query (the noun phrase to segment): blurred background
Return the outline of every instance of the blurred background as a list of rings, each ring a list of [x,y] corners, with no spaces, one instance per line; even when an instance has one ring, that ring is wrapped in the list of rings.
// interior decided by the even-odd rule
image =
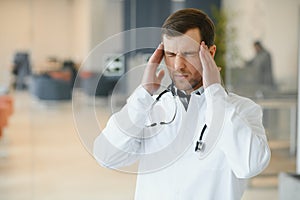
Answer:
[[[117,108],[124,104],[130,90],[138,84],[142,71],[138,71],[118,88],[119,94],[112,95],[119,80],[135,66],[144,65],[160,40],[158,33],[148,38],[154,47],[135,49],[144,42],[144,38],[133,34],[117,37],[110,43],[113,48],[105,52],[97,62],[90,62],[91,52],[115,35],[127,30],[146,27],[159,27],[170,14],[178,9],[192,7],[202,9],[212,18],[216,26],[217,64],[222,67],[222,76],[227,90],[250,98],[262,107],[264,115],[263,120],[272,153],[270,165],[262,174],[249,180],[248,187],[242,199],[297,199],[300,195],[300,156],[297,152],[300,141],[298,131],[298,76],[300,64],[300,0],[239,0],[213,0],[205,1],[183,0],[0,0],[0,193],[0,199],[7,200],[28,199],[108,199],[133,199],[136,175],[108,170],[98,166],[90,154],[87,144],[93,140],[104,126],[112,112],[111,105],[112,100]],[[99,131],[89,132],[94,125],[84,111],[95,110]],[[86,130],[86,135],[78,134],[78,123],[77,119]],[[73,101],[74,115],[72,107],[72,95],[77,99]],[[134,50],[122,54],[128,48]],[[81,117],[74,120],[73,115]]]

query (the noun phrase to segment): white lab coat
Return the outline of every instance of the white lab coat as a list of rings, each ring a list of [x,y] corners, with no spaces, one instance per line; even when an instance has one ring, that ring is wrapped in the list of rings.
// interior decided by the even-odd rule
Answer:
[[[227,94],[220,84],[214,84],[205,89],[204,94],[200,95],[193,94],[187,112],[177,97],[176,101],[178,108],[175,120],[171,124],[154,127],[155,133],[149,135],[149,128],[145,128],[145,124],[149,124],[148,110],[154,100],[143,87],[138,87],[128,100],[124,108],[119,112],[114,114],[108,122],[106,127],[96,139],[94,145],[94,156],[101,165],[111,168],[120,169],[139,160],[139,174],[137,179],[135,200],[178,200],[236,200],[241,199],[246,186],[247,179],[256,175],[263,171],[270,161],[270,153],[262,121],[262,112],[260,107],[251,100],[232,94]],[[209,140],[210,127],[219,127],[218,132],[210,149],[206,149],[209,153],[201,159],[199,152],[195,152],[195,144],[199,137],[202,128],[205,123],[208,127],[208,131],[204,133],[204,139]],[[175,104],[172,98],[165,98],[167,102],[161,101],[168,113],[174,111]],[[159,112],[159,114],[151,117],[150,123],[166,113]],[[219,113],[222,108],[226,112]],[[171,95],[170,92],[164,95]]]

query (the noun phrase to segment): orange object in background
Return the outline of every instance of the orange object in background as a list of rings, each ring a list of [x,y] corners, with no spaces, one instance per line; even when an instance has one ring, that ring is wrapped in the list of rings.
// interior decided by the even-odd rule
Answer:
[[[4,96],[0,96],[0,104],[3,103],[7,105],[9,111],[9,115],[12,115],[13,113],[13,98],[11,96],[7,95],[2,95]]]
[[[88,71],[83,71],[81,72],[80,73],[80,77],[84,79],[85,79],[89,78],[93,76],[93,73]]]
[[[1,138],[3,130],[3,128],[7,126],[8,124],[8,119],[13,113],[13,101],[12,97],[11,97],[7,95],[3,95],[5,96],[0,96],[0,138]]]
[[[66,81],[70,81],[72,77],[71,71],[54,71],[52,72],[48,72],[48,74],[51,78],[58,79]]]

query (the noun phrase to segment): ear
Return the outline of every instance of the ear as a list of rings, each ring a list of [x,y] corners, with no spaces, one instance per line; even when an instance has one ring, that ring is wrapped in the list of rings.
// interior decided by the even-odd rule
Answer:
[[[216,49],[216,45],[211,45],[213,46],[209,47],[210,54],[211,54],[213,58],[214,58],[216,51],[217,47]]]

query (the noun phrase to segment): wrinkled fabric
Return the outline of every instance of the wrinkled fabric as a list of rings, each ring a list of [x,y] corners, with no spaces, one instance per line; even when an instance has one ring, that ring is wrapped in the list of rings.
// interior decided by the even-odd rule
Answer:
[[[262,122],[262,112],[259,106],[250,100],[231,93],[227,94],[220,84],[213,84],[204,90],[204,94],[200,95],[192,94],[187,111],[178,98],[173,99],[172,94],[166,93],[160,103],[157,115],[149,116],[149,110],[155,99],[142,87],[137,88],[121,111],[112,115],[108,122],[106,127],[94,142],[94,156],[101,165],[114,169],[120,169],[138,161],[139,163],[135,200],[145,200],[162,199],[166,200],[185,199],[194,200],[198,199],[209,200],[236,200],[241,199],[246,186],[247,179],[257,175],[265,169],[270,159],[270,151]],[[158,122],[164,117],[173,116],[177,104],[177,113],[175,119],[171,124],[154,127],[149,129],[144,126],[154,121]],[[208,145],[202,154],[195,152],[195,145],[205,124],[209,127],[202,137]]]

